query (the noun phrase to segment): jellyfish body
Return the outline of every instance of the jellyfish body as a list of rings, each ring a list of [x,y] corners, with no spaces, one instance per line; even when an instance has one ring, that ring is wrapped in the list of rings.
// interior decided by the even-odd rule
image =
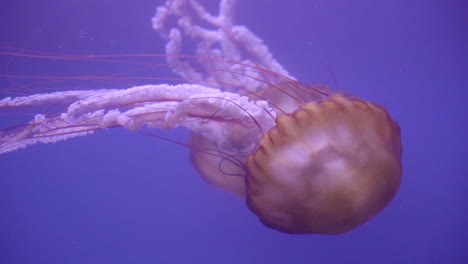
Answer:
[[[26,125],[0,131],[0,154],[20,149],[36,143],[50,143],[89,134],[96,130],[117,127],[139,130],[143,127],[169,129],[183,126],[193,131],[189,145],[192,149],[191,159],[203,178],[215,186],[245,199],[248,207],[267,226],[283,232],[299,234],[339,234],[360,226],[386,207],[396,194],[401,180],[401,143],[399,126],[383,107],[349,96],[340,95],[325,87],[309,87],[295,80],[273,57],[261,40],[244,26],[234,25],[232,21],[234,0],[221,0],[219,16],[213,16],[195,0],[168,0],[164,6],[158,8],[152,26],[166,42],[167,65],[189,83],[176,85],[163,84],[138,86],[123,90],[68,91],[9,98],[0,99],[0,109],[22,108],[50,104],[68,104],[66,110],[54,115],[38,114]],[[179,56],[183,51],[182,41],[184,37],[195,43],[195,56]],[[200,22],[214,26],[209,29],[193,23]]]
[[[396,194],[401,180],[401,147],[399,126],[388,114],[386,110],[377,105],[356,99],[351,99],[340,96],[332,96],[329,100],[304,105],[292,115],[282,115],[277,120],[277,124],[263,139],[259,150],[248,159],[249,175],[246,179],[247,193],[247,204],[265,225],[289,233],[337,234],[349,231],[364,223],[386,207]]]

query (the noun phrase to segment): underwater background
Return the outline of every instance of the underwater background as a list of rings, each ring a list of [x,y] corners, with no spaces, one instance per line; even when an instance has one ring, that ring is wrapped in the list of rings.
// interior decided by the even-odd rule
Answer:
[[[190,163],[188,148],[122,129],[112,129],[54,144],[40,144],[0,156],[0,264],[45,263],[356,263],[468,263],[468,155],[467,151],[468,121],[468,39],[465,1],[452,0],[374,1],[310,0],[268,1],[264,0],[245,1],[238,0],[236,21],[247,26],[267,43],[276,59],[294,76],[306,84],[323,83],[385,106],[401,126],[403,145],[403,183],[394,201],[370,222],[352,232],[335,236],[284,234],[263,226],[241,200],[204,182]],[[163,54],[164,43],[152,29],[151,18],[162,1],[154,0],[131,1],[127,0],[3,0],[0,4],[0,46],[4,46],[71,54]],[[105,69],[67,62],[0,56],[0,74],[23,72],[39,75],[65,76],[78,75],[82,72],[106,74],[119,71],[119,65],[99,65]],[[157,134],[186,143],[189,134],[184,128]],[[19,118],[0,112],[0,127],[4,128]],[[1,77],[0,89],[15,89],[15,79]],[[216,13],[218,0],[200,1]],[[172,75],[166,68],[154,76]]]

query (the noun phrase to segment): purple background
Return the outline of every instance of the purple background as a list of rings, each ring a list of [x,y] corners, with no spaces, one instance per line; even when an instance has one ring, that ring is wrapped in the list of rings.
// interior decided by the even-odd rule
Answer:
[[[240,200],[203,182],[191,165],[186,148],[120,129],[111,130],[53,145],[38,145],[0,157],[0,263],[311,263],[468,263],[467,146],[468,124],[467,120],[468,54],[466,7],[465,1],[443,0],[386,1],[304,0],[272,1],[240,1],[236,18],[265,40],[278,60],[293,74],[305,83],[325,83],[335,86],[329,75],[335,74],[341,88],[366,99],[385,105],[402,127],[404,154],[404,179],[397,197],[386,210],[369,223],[350,233],[338,236],[288,235],[264,227]],[[81,54],[162,53],[162,43],[151,28],[150,19],[161,0],[96,0],[68,1],[36,0],[2,0],[0,6],[0,45]],[[185,142],[187,131],[177,130],[164,134]],[[33,67],[16,58],[13,64],[35,72]],[[0,89],[12,88],[10,80],[0,79]],[[0,72],[12,61],[0,56]],[[41,71],[56,71],[46,61],[42,61]],[[215,11],[217,1],[204,1]],[[70,69],[69,75],[83,70]]]

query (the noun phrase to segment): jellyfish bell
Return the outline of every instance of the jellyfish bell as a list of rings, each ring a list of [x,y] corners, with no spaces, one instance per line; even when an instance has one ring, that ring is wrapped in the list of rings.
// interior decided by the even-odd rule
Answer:
[[[159,7],[153,20],[153,27],[166,42],[166,66],[179,76],[177,84],[144,84],[159,78],[141,78],[142,84],[119,74],[106,76],[105,80],[113,81],[132,80],[130,88],[56,91],[0,99],[0,109],[33,109],[38,106],[58,105],[62,107],[58,112],[51,114],[38,113],[28,124],[0,131],[0,153],[10,152],[38,143],[52,143],[90,134],[97,130],[120,127],[132,130],[151,129],[173,129],[182,125],[193,132],[188,145],[192,148],[191,160],[204,179],[215,186],[244,199],[249,209],[267,226],[283,232],[298,234],[341,234],[362,225],[386,207],[396,194],[401,180],[401,158],[402,152],[399,126],[382,106],[335,92],[325,86],[307,86],[298,81],[276,61],[261,40],[245,27],[232,24],[233,0],[221,0],[220,14],[215,16],[206,11],[197,1],[170,0],[163,6]],[[97,61],[134,64],[151,70],[162,65],[122,60],[120,56],[60,56],[35,52],[29,57],[66,58],[82,61]],[[194,42],[196,49],[193,55],[182,55],[182,40]],[[12,55],[21,56],[28,52],[23,50]],[[205,28],[206,23],[214,28]]]
[[[361,100],[335,95],[324,101],[308,103],[292,114],[278,117],[276,124],[262,140],[259,150],[248,158],[249,175],[246,179],[247,193],[247,205],[265,225],[289,233],[337,234],[349,231],[365,223],[388,205],[395,195],[399,187],[401,179],[401,147],[399,126],[381,106]]]

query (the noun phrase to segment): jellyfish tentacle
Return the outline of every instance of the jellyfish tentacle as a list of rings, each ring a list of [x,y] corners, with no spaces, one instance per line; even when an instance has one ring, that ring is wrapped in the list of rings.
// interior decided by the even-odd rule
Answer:
[[[103,92],[112,91],[110,90],[75,90],[73,91],[62,91],[47,93],[39,94],[35,94],[27,96],[11,97],[6,97],[0,100],[0,108],[24,107],[28,107],[46,105],[53,103],[56,103],[56,99],[60,97],[61,102],[68,103],[74,102],[78,100],[84,99],[89,97]]]
[[[246,97],[212,88],[189,84],[173,85],[162,84],[139,86],[123,90],[106,90],[79,92],[81,91],[33,95],[28,97],[7,98],[0,101],[0,107],[32,106],[52,101],[57,102],[79,99],[69,105],[66,111],[49,116],[38,114],[26,125],[0,131],[0,154],[16,150],[37,143],[53,143],[74,137],[87,135],[96,130],[117,127],[123,127],[134,131],[145,125],[151,128],[172,129],[182,125],[195,132],[210,138],[218,145],[224,147],[234,144],[242,146],[251,150],[256,147],[263,131],[267,131],[274,126],[274,112],[265,101],[252,102]],[[242,128],[243,133],[248,136],[242,144],[236,143],[233,138],[225,135],[234,131],[230,128],[233,124]]]
[[[167,62],[174,72],[188,81],[194,81],[199,84],[213,86],[230,91],[237,91],[241,89],[254,92],[272,85],[264,80],[277,79],[280,75],[284,78],[295,80],[282,65],[275,60],[265,43],[245,26],[232,24],[235,1],[231,0],[224,0],[220,2],[219,12],[217,16],[212,15],[195,0],[171,0],[166,2],[166,5],[158,8],[156,14],[153,18],[153,28],[167,41],[166,46]],[[194,53],[199,59],[189,56],[192,61],[184,60],[184,56],[175,56],[181,54],[185,54],[182,49],[184,37],[195,43],[196,48]],[[200,20],[214,27],[206,28],[195,23]],[[252,78],[243,78],[239,76],[249,76]],[[218,71],[209,71],[215,67]],[[226,86],[226,83],[231,83],[231,86]],[[170,24],[173,19],[177,21]],[[238,63],[230,63],[234,61]]]

